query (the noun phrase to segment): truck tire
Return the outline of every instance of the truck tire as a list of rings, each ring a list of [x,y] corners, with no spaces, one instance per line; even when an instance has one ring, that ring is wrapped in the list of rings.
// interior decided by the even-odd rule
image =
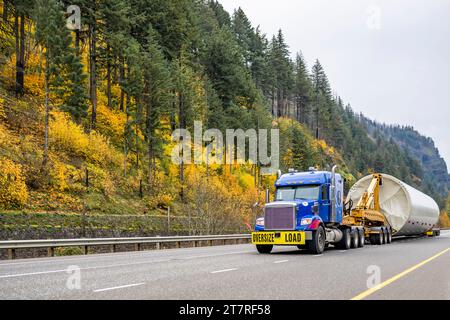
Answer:
[[[343,234],[342,237],[342,238],[335,246],[339,249],[343,250],[347,250],[350,249],[351,245],[351,236],[350,229],[346,228],[345,228],[341,230]]]
[[[392,231],[389,227],[387,230],[388,235],[387,240],[387,244],[390,244],[392,241]]]
[[[383,230],[380,230],[379,234],[377,236],[377,244],[379,245],[383,245],[384,243],[384,234]]]
[[[383,230],[383,244],[387,244],[389,243],[388,240],[389,235],[388,234],[388,230],[389,229],[385,228]]]
[[[358,229],[354,229],[354,230],[351,237],[352,239],[351,243],[351,247],[352,249],[360,247],[359,246],[359,234]]]
[[[257,251],[261,254],[270,254],[273,248],[273,245],[256,245]]]
[[[313,231],[312,240],[309,241],[308,246],[308,250],[310,253],[317,254],[321,254],[324,252],[326,241],[326,236],[324,228],[320,225],[317,230],[314,233]]]
[[[365,235],[364,230],[365,229],[361,228],[358,233],[359,237],[359,247],[364,247],[365,243]]]

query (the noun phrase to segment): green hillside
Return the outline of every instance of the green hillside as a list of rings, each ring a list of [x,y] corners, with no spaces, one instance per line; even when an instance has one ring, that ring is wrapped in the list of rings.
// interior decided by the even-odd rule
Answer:
[[[107,1],[5,0],[0,5],[0,208],[7,211],[88,213],[93,214],[158,215],[170,208],[172,215],[195,218],[196,225],[189,225],[190,231],[219,232],[237,228],[252,220],[255,213],[254,202],[264,202],[264,189],[273,185],[275,176],[262,176],[260,163],[224,165],[176,165],[171,161],[172,131],[179,128],[193,130],[194,121],[202,121],[205,128],[232,129],[280,129],[281,170],[292,168],[304,170],[311,166],[327,169],[336,162],[347,179],[347,187],[360,177],[373,172],[389,173],[432,195],[443,206],[446,193],[443,189],[448,175],[430,138],[421,145],[422,153],[412,153],[413,145],[403,137],[410,134],[410,128],[378,128],[375,133],[372,124],[362,116],[353,112],[351,106],[333,93],[325,71],[318,60],[310,67],[299,52],[294,60],[282,32],[270,37],[253,26],[242,10],[229,14],[217,1],[183,0],[113,0]],[[82,28],[79,33],[67,30],[64,12],[68,5],[77,5],[81,8]],[[431,162],[433,174],[427,170]]]

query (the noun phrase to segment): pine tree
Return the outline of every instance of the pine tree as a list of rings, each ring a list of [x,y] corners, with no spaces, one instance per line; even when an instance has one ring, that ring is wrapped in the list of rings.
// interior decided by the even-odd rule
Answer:
[[[271,72],[270,73],[270,84],[272,88],[271,96],[272,104],[272,114],[278,117],[288,115],[288,101],[290,97],[294,82],[293,71],[293,65],[290,56],[289,48],[285,42],[282,30],[279,30],[278,34],[272,38],[269,48],[269,60]]]
[[[169,115],[170,91],[170,77],[168,69],[168,65],[165,59],[161,49],[157,42],[154,30],[149,28],[146,44],[143,45],[142,52],[143,79],[144,83],[142,101],[145,108],[145,129],[143,130],[147,144],[147,150],[149,170],[149,178],[152,179],[156,165],[155,158],[160,157],[162,153],[162,138],[163,130],[161,121],[163,117]]]
[[[321,136],[321,130],[327,128],[331,123],[330,104],[332,103],[331,98],[331,89],[329,84],[328,79],[319,61],[320,60],[316,60],[311,73],[311,78],[313,89],[313,99],[315,123],[314,125],[316,133],[316,137],[318,140]]]
[[[295,71],[295,83],[294,94],[296,102],[296,119],[300,122],[304,124],[311,125],[311,93],[312,87],[309,75],[306,64],[303,57],[301,53],[298,53],[296,58]]]
[[[208,5],[213,11],[217,20],[219,28],[226,27],[230,28],[231,26],[231,18],[228,12],[224,10],[223,6],[216,0],[208,0]]]
[[[237,41],[242,51],[247,67],[251,68],[252,61],[253,55],[252,48],[254,33],[253,27],[242,9],[239,7],[234,13],[232,21],[233,29],[236,36]]]
[[[109,108],[113,107],[113,98],[111,89],[114,81],[113,72],[120,70],[122,73],[123,65],[119,62],[123,62],[123,54],[121,49],[126,45],[126,40],[127,36],[130,32],[131,26],[130,14],[131,10],[129,2],[122,0],[108,0],[110,1],[100,2],[99,15],[103,22],[100,26],[100,30],[102,34],[102,45],[99,49],[99,61],[103,68],[106,69],[106,88],[107,104]],[[115,79],[118,83],[118,75]]]
[[[219,95],[225,109],[229,107],[237,102],[237,97],[246,97],[250,105],[255,101],[257,94],[248,71],[244,66],[244,60],[240,50],[230,30],[222,28],[208,41],[204,61],[205,67],[209,78],[214,88]]]
[[[22,96],[25,91],[25,73],[26,63],[25,59],[26,41],[27,34],[25,28],[25,23],[30,15],[33,4],[33,0],[17,0],[13,1],[4,1],[4,13],[3,18],[5,22],[7,22],[9,9],[11,7],[14,17],[13,30],[15,42],[15,58],[16,62],[15,79],[15,92],[17,96]]]

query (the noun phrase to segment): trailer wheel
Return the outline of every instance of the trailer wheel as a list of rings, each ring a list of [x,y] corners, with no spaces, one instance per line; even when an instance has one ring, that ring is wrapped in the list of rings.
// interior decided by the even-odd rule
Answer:
[[[389,234],[388,234],[389,232],[387,228],[384,228],[383,231],[383,244],[388,244],[389,242],[388,243]]]
[[[273,245],[256,245],[257,251],[261,254],[268,254],[272,251],[273,247]]]
[[[392,241],[392,231],[389,227],[387,230],[387,242],[385,243],[390,244]]]
[[[342,238],[336,245],[337,248],[342,250],[346,250],[350,249],[351,245],[351,236],[350,229],[346,228],[345,228],[341,230],[343,234]]]
[[[359,246],[359,234],[358,229],[354,229],[354,231],[351,237],[352,239],[351,244],[351,248],[358,248]]]
[[[384,231],[382,230],[380,230],[379,234],[377,236],[377,244],[379,245],[383,245],[384,243],[385,236],[384,235]]]
[[[318,228],[313,234],[312,240],[308,242],[308,249],[311,253],[318,254],[322,254],[324,251],[326,243],[326,237],[324,228],[320,225]]]
[[[364,229],[359,229],[358,236],[359,234],[359,247],[364,247],[365,243],[365,238]]]

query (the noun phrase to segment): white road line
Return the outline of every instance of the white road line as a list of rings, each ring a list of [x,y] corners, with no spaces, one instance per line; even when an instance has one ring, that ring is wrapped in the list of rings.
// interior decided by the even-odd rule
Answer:
[[[62,270],[55,270],[38,272],[28,273],[16,274],[6,275],[2,275],[1,274],[0,279],[5,278],[9,278],[25,276],[34,275],[46,274],[53,273],[60,273],[65,272],[68,270],[66,269]]]
[[[277,261],[272,262],[275,264],[288,262],[290,260],[281,260]]]
[[[212,271],[211,274],[221,273],[225,272],[234,271],[238,269],[236,268],[229,268],[231,269],[226,269],[222,270]]]
[[[146,250],[142,251],[136,251],[109,253],[102,253],[92,254],[88,256],[78,255],[80,256],[64,257],[40,258],[36,258],[18,259],[18,262],[14,262],[0,261],[0,269],[2,266],[23,265],[43,263],[55,263],[60,262],[60,263],[72,261],[85,261],[94,260],[94,262],[100,262],[101,258],[118,258],[122,257],[127,258],[135,257],[135,256],[144,258],[150,256],[154,254],[161,254],[161,251],[157,252],[154,250]],[[167,249],[170,253],[185,252],[191,252],[198,251],[203,248],[211,248],[209,247],[198,247],[194,249],[188,248]],[[242,251],[227,253],[224,254],[228,254],[254,252],[254,250],[249,250],[245,251]],[[214,246],[217,247],[224,247],[222,246]],[[179,259],[176,256],[175,259]],[[27,260],[29,261],[22,261]]]
[[[146,284],[144,283],[138,283],[134,284],[131,284],[119,286],[114,287],[106,288],[101,289],[93,290],[93,292],[100,292],[113,290],[125,288],[139,286]]]
[[[340,250],[339,252],[343,253],[349,251],[347,250]]]
[[[322,254],[313,255],[316,257],[321,256],[323,256],[323,254]]]
[[[240,251],[238,252],[232,252],[220,254],[207,255],[182,257],[175,257],[166,259],[156,260],[149,260],[132,263],[124,263],[108,265],[104,265],[89,267],[83,267],[79,270],[88,270],[109,268],[118,267],[138,265],[144,264],[159,263],[165,262],[176,261],[190,260],[200,258],[213,257],[244,253],[254,252],[252,251]],[[25,273],[18,274],[0,275],[0,279],[5,278],[10,278],[26,276],[39,275],[43,274],[60,273],[67,272],[67,269],[60,269],[58,270],[53,270],[37,272]]]

